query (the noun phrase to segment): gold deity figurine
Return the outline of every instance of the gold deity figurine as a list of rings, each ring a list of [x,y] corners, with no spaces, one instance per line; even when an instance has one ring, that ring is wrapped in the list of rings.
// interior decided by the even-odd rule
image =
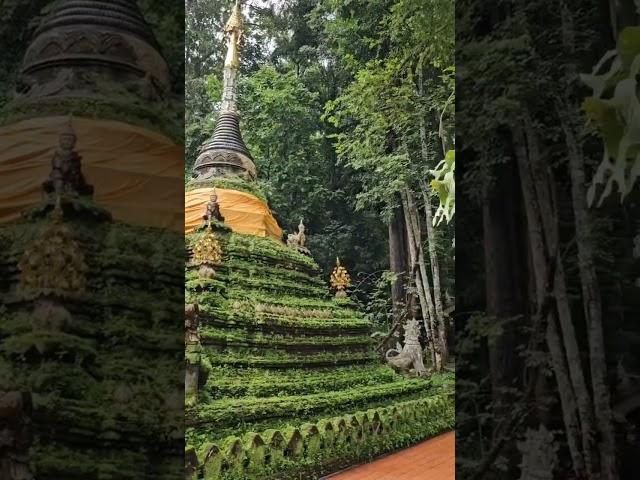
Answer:
[[[336,257],[336,266],[332,272],[330,281],[333,288],[336,289],[336,298],[343,298],[347,296],[346,292],[346,288],[351,285],[351,280],[350,276],[345,267],[341,265],[339,257]]]

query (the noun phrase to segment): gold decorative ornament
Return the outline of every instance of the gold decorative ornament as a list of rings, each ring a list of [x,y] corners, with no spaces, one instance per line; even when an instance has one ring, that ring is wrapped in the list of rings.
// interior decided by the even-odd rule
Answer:
[[[78,243],[74,240],[70,230],[64,223],[64,214],[58,197],[51,215],[52,222],[46,226],[33,242],[25,250],[19,263],[20,275],[19,289],[23,291],[28,290],[38,290],[46,293],[50,291],[60,291],[77,293],[84,292],[86,288],[86,275],[88,271],[84,256]]]
[[[244,29],[240,5],[240,2],[237,0],[233,8],[231,16],[227,22],[224,29],[225,36],[227,37],[227,43],[228,49],[225,61],[225,66],[234,69],[239,69],[239,48],[242,35]]]
[[[198,240],[194,246],[191,263],[194,265],[200,266],[199,273],[202,278],[212,278],[215,273],[214,266],[222,263],[222,249],[218,240],[215,234],[212,230],[208,229]]]
[[[350,276],[345,267],[341,265],[339,257],[336,257],[336,266],[332,272],[330,281],[331,285],[336,291],[336,298],[343,298],[347,296],[346,292],[346,288],[351,285],[351,280]]]

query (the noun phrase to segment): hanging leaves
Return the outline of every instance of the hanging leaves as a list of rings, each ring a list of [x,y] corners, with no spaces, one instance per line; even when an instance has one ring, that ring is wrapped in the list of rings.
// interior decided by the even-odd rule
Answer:
[[[592,74],[581,74],[581,80],[593,90],[593,95],[585,99],[582,106],[588,118],[596,127],[604,143],[604,151],[602,160],[594,176],[588,192],[588,202],[591,206],[599,195],[598,206],[613,193],[616,186],[622,202],[631,191],[640,173],[640,103],[637,91],[637,76],[640,71],[640,27],[628,27],[621,32],[616,49],[606,53],[594,68]]]
[[[452,220],[455,214],[455,150],[449,150],[443,160],[438,164],[436,168],[429,172],[435,177],[431,182],[433,189],[437,192],[440,203],[434,215],[433,224],[438,226],[444,219],[448,223]]]

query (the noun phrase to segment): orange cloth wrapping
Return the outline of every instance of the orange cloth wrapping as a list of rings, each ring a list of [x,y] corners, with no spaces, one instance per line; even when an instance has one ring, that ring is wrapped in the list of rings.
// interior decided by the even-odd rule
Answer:
[[[272,238],[281,241],[282,231],[267,205],[254,195],[240,191],[216,188],[221,213],[224,217],[226,223],[234,232]],[[203,217],[206,212],[206,206],[213,188],[198,188],[185,193],[185,233],[190,233],[197,227],[203,224]]]
[[[95,201],[111,212],[115,220],[131,224],[171,229],[182,233],[184,209],[184,149],[163,135],[138,127],[115,121],[86,119],[73,117],[72,122],[77,138],[76,150],[82,157],[82,169],[87,182],[95,187]],[[42,183],[47,180],[51,169],[51,161],[58,144],[59,133],[68,121],[67,117],[49,117],[27,120],[0,128],[0,144],[4,147],[0,151],[0,223],[14,221],[21,217],[21,212],[37,203],[42,196]]]

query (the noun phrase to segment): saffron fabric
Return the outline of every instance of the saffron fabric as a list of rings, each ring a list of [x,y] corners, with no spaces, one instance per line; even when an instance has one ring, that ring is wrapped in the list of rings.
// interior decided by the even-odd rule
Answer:
[[[82,169],[87,182],[95,187],[94,200],[112,213],[115,220],[134,225],[164,228],[182,232],[184,211],[184,149],[162,134],[120,122],[73,117],[72,125],[77,137],[76,150],[82,157]],[[19,221],[22,212],[36,204],[42,197],[42,183],[47,180],[51,171],[51,161],[58,144],[58,136],[68,121],[68,117],[58,116],[26,120],[0,128],[0,144],[4,145],[0,153],[0,223]]]
[[[236,232],[270,238],[280,241],[283,233],[267,204],[255,196],[245,192],[227,189],[215,188],[221,213],[224,217],[226,225]],[[203,223],[203,217],[206,212],[206,206],[209,200],[213,188],[200,188],[185,192],[185,233],[189,233]]]

